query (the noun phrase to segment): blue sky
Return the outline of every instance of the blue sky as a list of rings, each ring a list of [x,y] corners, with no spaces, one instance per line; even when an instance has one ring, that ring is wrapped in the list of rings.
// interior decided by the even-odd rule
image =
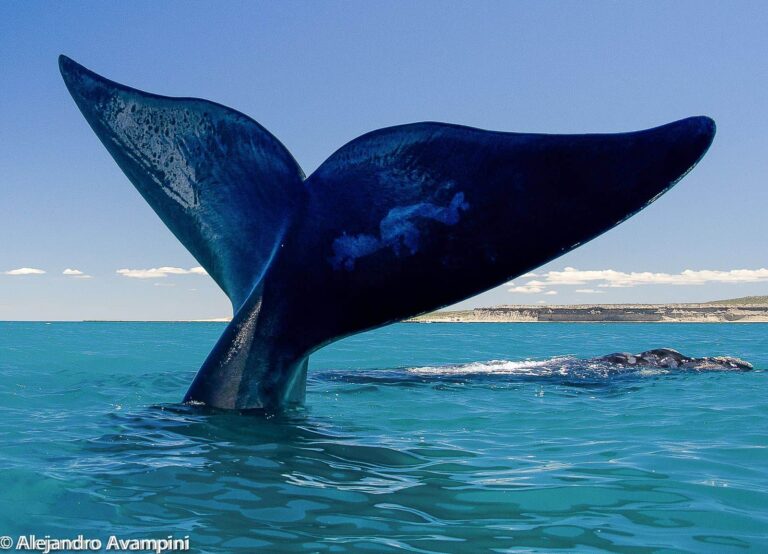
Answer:
[[[268,2],[6,2],[0,3],[0,319],[198,319],[230,315],[229,303],[209,277],[188,270],[199,265],[167,230],[119,170],[77,110],[58,74],[57,57],[62,52],[105,76],[156,94],[205,97],[245,112],[267,127],[289,148],[308,175],[340,145],[369,130],[413,121],[437,120],[497,130],[557,133],[616,132],[647,128],[691,115],[706,114],[717,120],[718,134],[708,155],[692,173],[653,206],[612,231],[507,287],[501,287],[462,304],[696,301],[768,293],[767,255],[768,91],[768,4],[761,2]],[[137,278],[118,270],[144,270],[165,267],[185,269]],[[92,276],[62,274],[68,268]],[[45,274],[30,274],[21,268],[41,269]]]

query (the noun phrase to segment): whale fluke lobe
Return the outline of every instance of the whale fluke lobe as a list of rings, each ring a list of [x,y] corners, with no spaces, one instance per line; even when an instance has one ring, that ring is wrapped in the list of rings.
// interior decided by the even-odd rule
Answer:
[[[61,55],[60,67],[65,83],[85,118],[126,175],[163,221],[228,295],[236,311],[250,293],[259,270],[267,267],[296,208],[304,203],[303,172],[285,147],[259,124],[236,111],[205,100],[170,98],[146,93],[113,83]]]
[[[60,67],[66,85],[89,124],[134,186],[231,299],[235,316],[200,369],[185,399],[221,408],[278,410],[303,403],[308,355],[339,338],[448,305],[508,281],[596,237],[642,209],[682,178],[703,157],[715,134],[714,122],[706,117],[693,117],[644,131],[618,134],[555,135],[494,132],[442,123],[424,122],[381,129],[362,136],[342,147],[307,178],[286,148],[262,126],[239,112],[205,100],[157,96],[114,83],[61,56]]]

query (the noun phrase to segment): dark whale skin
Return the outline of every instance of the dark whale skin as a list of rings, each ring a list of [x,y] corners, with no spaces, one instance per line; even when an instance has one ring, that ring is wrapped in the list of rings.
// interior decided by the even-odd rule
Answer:
[[[308,178],[285,147],[257,122],[234,110],[202,99],[163,97],[114,83],[61,55],[59,64],[66,86],[93,130],[140,194],[232,300],[234,316],[193,381],[184,401],[221,408],[278,410],[303,403],[308,355],[340,338],[449,305],[499,285],[545,263],[600,235],[650,204],[685,176],[708,150],[715,133],[714,121],[704,116],[692,117],[644,131],[614,134],[554,135],[488,131],[444,123],[422,122],[375,130],[341,147]]]
[[[626,367],[649,367],[665,369],[673,369],[705,371],[709,370],[714,371],[749,371],[754,368],[750,363],[738,358],[723,356],[693,358],[684,355],[673,349],[661,348],[647,351],[638,354],[622,353],[614,353],[599,357],[591,360],[597,362],[603,362]]]

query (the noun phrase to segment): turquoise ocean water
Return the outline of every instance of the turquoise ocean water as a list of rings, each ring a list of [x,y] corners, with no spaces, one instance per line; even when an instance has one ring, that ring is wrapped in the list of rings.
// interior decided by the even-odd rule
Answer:
[[[316,353],[311,360],[306,411],[284,418],[206,412],[176,405],[224,326],[218,323],[5,323],[0,326],[0,535],[19,536],[154,538],[190,536],[191,552],[504,552],[513,551],[716,552],[768,552],[768,324],[399,324],[347,339]],[[735,355],[754,363],[754,372],[671,373],[651,371],[613,374],[590,369],[573,361],[617,351],[637,351],[669,346],[689,355]]]

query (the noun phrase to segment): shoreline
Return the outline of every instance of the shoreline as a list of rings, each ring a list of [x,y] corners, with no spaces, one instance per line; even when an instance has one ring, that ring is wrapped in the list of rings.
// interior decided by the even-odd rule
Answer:
[[[768,302],[739,302],[735,300],[703,303],[647,304],[591,304],[569,305],[504,305],[463,310],[438,311],[403,320],[402,323],[768,323]],[[232,317],[221,318],[164,320],[114,319],[95,320],[91,319],[71,320],[42,319],[38,320],[0,320],[5,323],[223,323],[228,324]]]
[[[748,304],[692,303],[690,304],[594,304],[572,305],[508,305],[467,310],[435,312],[404,320],[409,323],[768,323],[768,304]]]

